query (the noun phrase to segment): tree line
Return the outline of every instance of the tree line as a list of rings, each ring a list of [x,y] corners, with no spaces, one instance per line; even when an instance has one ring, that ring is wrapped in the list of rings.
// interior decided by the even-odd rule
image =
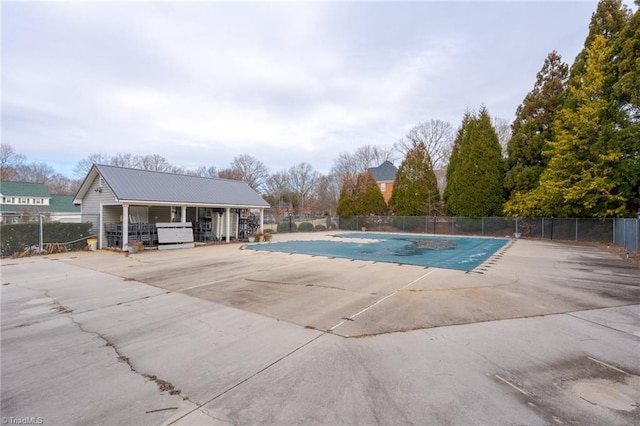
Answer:
[[[505,151],[504,135],[483,105],[478,112],[466,111],[449,153],[445,188],[438,187],[434,170],[442,160],[443,153],[410,136],[404,142],[405,157],[399,168],[388,205],[370,189],[376,184],[371,177],[359,176],[346,182],[342,189],[338,211],[339,215],[389,214],[412,215],[443,214],[472,217],[495,216],[619,217],[640,215],[640,10],[633,12],[619,0],[601,0],[592,16],[584,47],[570,68],[555,50],[547,56],[532,89],[517,109]]]
[[[401,139],[389,146],[366,145],[337,156],[329,173],[322,174],[306,161],[272,174],[261,160],[245,154],[236,156],[227,167],[201,166],[193,170],[177,167],[160,155],[93,154],[77,163],[74,171],[77,177],[84,177],[93,163],[207,177],[244,180],[274,207],[285,206],[297,214],[337,214],[342,216],[391,214],[413,216],[440,214],[475,217],[500,215],[598,217],[635,216],[640,208],[640,11],[633,12],[619,0],[601,0],[592,16],[584,47],[570,67],[555,50],[547,55],[533,87],[515,111],[516,119],[509,125],[505,119],[491,117],[485,105],[477,111],[467,110],[457,130],[449,122],[433,119],[418,123]],[[81,182],[64,177],[43,163],[27,163],[24,155],[15,152],[11,146],[2,143],[0,158],[2,180],[19,180],[45,183],[53,194],[73,194]],[[378,186],[368,169],[401,158],[390,202],[385,203]]]

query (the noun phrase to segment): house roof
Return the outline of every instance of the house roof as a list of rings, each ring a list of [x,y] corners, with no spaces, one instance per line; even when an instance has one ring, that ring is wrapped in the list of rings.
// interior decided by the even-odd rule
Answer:
[[[74,202],[79,203],[84,197],[95,178],[100,174],[119,202],[150,202],[208,205],[250,207],[263,207],[268,208],[269,204],[254,190],[247,183],[240,181],[159,172],[94,164],[77,193]]]
[[[46,187],[43,183],[15,182],[8,181],[0,181],[0,194],[3,196],[15,196],[30,197],[49,198],[50,195]]]
[[[381,166],[369,168],[369,170],[373,175],[377,182],[383,182],[394,181],[398,169],[389,161],[386,161],[380,165]]]
[[[80,207],[73,204],[74,196],[66,195],[51,195],[51,198],[48,210],[51,212],[64,212],[68,213],[73,212],[79,212],[81,211]]]

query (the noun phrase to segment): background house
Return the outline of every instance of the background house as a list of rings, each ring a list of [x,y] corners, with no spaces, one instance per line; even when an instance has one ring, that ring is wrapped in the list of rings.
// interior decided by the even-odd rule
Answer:
[[[391,197],[393,190],[393,186],[395,179],[396,174],[398,169],[389,161],[386,161],[377,167],[373,167],[368,169],[372,174],[378,185],[383,196],[385,202],[387,203]]]
[[[263,231],[264,211],[270,205],[246,183],[241,181],[210,178],[101,165],[92,165],[73,201],[81,206],[82,220],[94,223],[93,232],[97,236],[99,247],[114,247],[126,249],[130,240],[136,239],[133,235],[148,237],[147,232],[153,232],[154,224],[171,222],[192,223],[205,240],[242,239],[247,233]]]
[[[80,208],[72,203],[73,196],[65,196],[51,195],[43,183],[1,181],[0,186],[0,223],[14,223],[38,220],[41,215],[50,220],[64,222],[80,222]]]

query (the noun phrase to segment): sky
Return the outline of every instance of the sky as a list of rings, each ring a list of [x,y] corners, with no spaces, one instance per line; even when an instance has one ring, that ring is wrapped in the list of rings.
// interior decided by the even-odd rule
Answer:
[[[228,167],[233,158],[246,153],[263,162],[273,174],[305,161],[322,173],[328,173],[339,153],[351,153],[364,144],[391,146],[419,122],[437,118],[458,127],[465,112],[485,106],[491,115],[512,122],[517,107],[530,91],[548,53],[556,49],[569,65],[582,48],[597,1],[580,0],[567,2],[543,1],[456,2],[220,2],[204,1],[182,2],[5,2],[1,3],[2,139],[30,162],[45,162],[57,172],[74,179],[74,166],[92,153],[145,155],[158,153],[173,165],[189,169],[205,166]]]

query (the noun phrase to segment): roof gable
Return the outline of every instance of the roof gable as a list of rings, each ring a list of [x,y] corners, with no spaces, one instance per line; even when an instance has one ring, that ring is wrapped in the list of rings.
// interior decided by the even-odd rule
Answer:
[[[0,193],[4,196],[17,196],[30,197],[49,198],[50,195],[46,187],[43,183],[17,182],[6,181],[0,181]]]
[[[102,165],[94,165],[89,173],[76,197],[76,201],[83,198],[90,184],[95,178],[99,174],[119,201],[134,201],[185,204],[201,204],[230,206],[269,207],[268,203],[254,190],[244,182],[238,181],[159,172]]]
[[[373,175],[376,181],[379,182],[394,181],[398,169],[389,161],[385,161],[384,163],[377,167],[369,168],[369,170]]]

